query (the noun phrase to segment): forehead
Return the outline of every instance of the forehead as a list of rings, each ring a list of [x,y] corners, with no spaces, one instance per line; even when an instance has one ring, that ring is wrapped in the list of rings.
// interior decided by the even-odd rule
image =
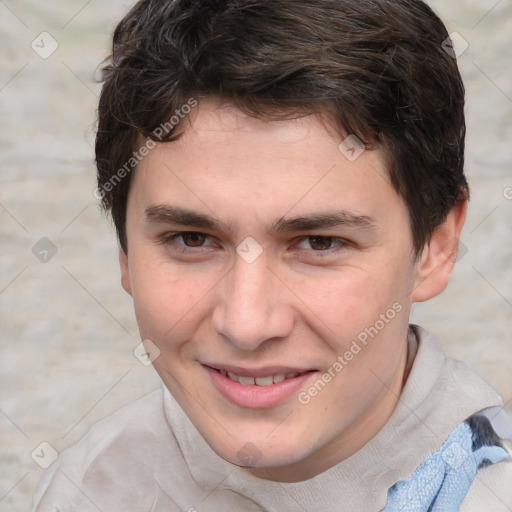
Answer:
[[[360,155],[346,152],[352,141],[343,143],[347,136],[338,134],[324,116],[314,115],[278,121],[261,119],[249,116],[232,105],[206,101],[201,103],[183,123],[181,137],[174,142],[158,144],[140,164],[136,171],[132,185],[143,209],[161,204],[170,204],[220,216],[224,214],[226,223],[236,224],[236,215],[250,213],[254,219],[264,219],[267,224],[282,218],[285,213],[292,212],[296,216],[305,213],[318,212],[320,206],[332,210],[342,210],[358,215],[373,217],[376,210],[386,208],[386,203],[400,201],[390,183],[383,156],[379,150],[362,151]],[[362,149],[352,146],[357,153]]]
[[[244,112],[231,103],[223,102],[213,99],[205,99],[191,113],[178,128],[183,134],[176,144],[184,146],[193,146],[197,144],[216,145],[220,146],[245,144],[232,156],[240,158],[243,154],[244,146],[248,149],[247,154],[261,159],[268,155],[276,156],[289,157],[289,150],[300,145],[312,149],[321,139],[324,146],[328,145],[337,147],[338,139],[346,137],[339,134],[334,127],[334,119],[328,113],[308,114],[282,119],[272,119],[253,116]],[[256,154],[250,151],[256,144],[265,143]]]

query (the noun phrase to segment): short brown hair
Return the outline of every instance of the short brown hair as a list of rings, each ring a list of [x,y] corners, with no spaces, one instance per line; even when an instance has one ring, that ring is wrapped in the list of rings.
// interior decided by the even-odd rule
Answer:
[[[408,206],[414,248],[418,254],[455,204],[467,198],[469,193],[463,170],[465,130],[464,107],[464,88],[455,58],[443,46],[449,36],[443,23],[425,3],[418,0],[140,0],[118,25],[114,33],[112,53],[103,67],[103,85],[99,105],[99,120],[96,141],[96,161],[103,208],[111,211],[121,246],[127,252],[126,209],[131,174],[124,171],[122,180],[112,181],[133,156],[142,136],[154,140],[170,142],[178,136],[169,118],[192,98],[216,97],[231,102],[250,115],[265,119],[277,119],[318,112],[331,113],[341,133],[356,135],[369,148],[380,147],[386,156],[391,183]],[[167,126],[164,135],[154,136],[159,126]]]

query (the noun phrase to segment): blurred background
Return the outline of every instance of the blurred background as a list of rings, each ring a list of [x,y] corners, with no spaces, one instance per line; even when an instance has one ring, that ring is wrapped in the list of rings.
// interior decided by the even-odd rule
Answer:
[[[36,483],[54,455],[82,438],[92,423],[160,385],[155,372],[135,359],[133,352],[140,342],[130,299],[120,287],[115,236],[110,221],[102,215],[93,194],[96,179],[93,158],[95,111],[99,93],[97,66],[107,54],[111,32],[133,1],[80,0],[33,2],[18,0],[0,0],[0,31],[2,47],[0,77],[0,511],[28,510]],[[459,61],[467,89],[467,172],[473,192],[469,215],[462,238],[462,249],[449,286],[439,298],[415,306],[412,320],[428,328],[441,342],[448,356],[463,360],[500,392],[511,407],[512,401],[512,0],[440,0],[429,2],[446,22],[450,32],[457,32]]]

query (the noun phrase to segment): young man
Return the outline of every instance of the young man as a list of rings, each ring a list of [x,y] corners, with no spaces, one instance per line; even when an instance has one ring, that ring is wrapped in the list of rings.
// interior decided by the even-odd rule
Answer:
[[[116,28],[112,56],[105,69],[97,138],[98,196],[112,213],[119,237],[122,285],[132,297],[144,347],[165,385],[94,426],[82,441],[62,454],[40,483],[34,499],[34,511],[325,511],[512,511],[511,423],[496,392],[460,362],[445,359],[437,342],[423,328],[409,325],[410,304],[430,299],[444,290],[454,263],[469,193],[464,174],[464,90],[444,25],[421,0],[225,0],[141,0]]]

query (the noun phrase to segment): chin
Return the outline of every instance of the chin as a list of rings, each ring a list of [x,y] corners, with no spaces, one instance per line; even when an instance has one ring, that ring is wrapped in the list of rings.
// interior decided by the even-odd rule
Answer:
[[[215,452],[225,460],[240,467],[266,469],[279,468],[297,463],[309,455],[301,451],[295,443],[283,446],[281,440],[271,442],[259,441],[242,441],[239,439],[235,442],[231,439],[228,446],[214,446],[210,445]]]

